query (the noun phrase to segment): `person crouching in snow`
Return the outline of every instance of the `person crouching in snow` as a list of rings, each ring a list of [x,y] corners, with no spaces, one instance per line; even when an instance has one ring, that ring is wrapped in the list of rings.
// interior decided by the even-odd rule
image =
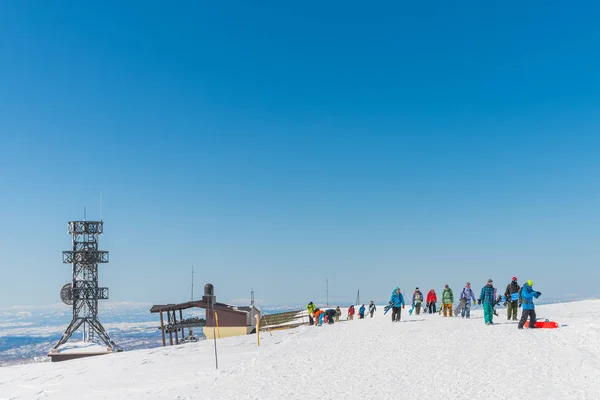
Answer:
[[[428,293],[426,298],[427,306],[429,313],[432,314],[436,312],[437,295],[434,289],[431,289]]]
[[[334,324],[334,323],[336,312],[334,309],[327,309],[325,312],[329,324]]]
[[[392,322],[399,322],[401,318],[401,308],[403,309],[405,306],[404,298],[399,287],[396,287],[393,292],[390,299],[389,303],[392,308]]]
[[[373,315],[376,310],[376,305],[375,307],[374,301],[371,301],[369,305],[369,313],[371,318],[373,318]]]
[[[353,320],[354,314],[355,314],[355,310],[354,305],[351,305],[348,309],[348,313],[347,320]]]
[[[533,290],[533,280],[528,280],[523,286],[521,290],[521,299],[522,309],[523,309],[521,318],[518,324],[518,329],[522,329],[527,321],[530,317],[529,328],[535,328],[536,316],[535,307],[533,299],[538,298],[541,294],[541,292]]]
[[[359,319],[364,319],[366,309],[364,303],[359,309]]]
[[[488,279],[487,285],[482,288],[479,299],[479,304],[483,304],[485,325],[493,325],[493,310],[495,299],[495,290],[492,279]]]
[[[318,308],[316,308],[314,313],[313,316],[315,320],[315,324],[316,326],[320,326],[322,325],[325,314],[323,311]]]

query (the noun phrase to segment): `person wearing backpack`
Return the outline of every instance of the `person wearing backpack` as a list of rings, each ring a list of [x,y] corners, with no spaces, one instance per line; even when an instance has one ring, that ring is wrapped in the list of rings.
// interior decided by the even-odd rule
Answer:
[[[517,282],[517,277],[513,277],[511,283],[508,284],[505,293],[506,302],[508,307],[507,312],[507,319],[510,320],[516,321],[517,319],[518,308],[520,287]]]
[[[464,318],[470,319],[470,315],[471,301],[475,304],[476,300],[475,296],[471,288],[470,282],[467,282],[465,286],[462,290],[460,296],[459,301],[465,299],[465,304],[461,311],[461,317]]]
[[[371,318],[373,318],[373,315],[376,310],[376,305],[375,307],[374,301],[371,301],[369,305],[369,313]]]
[[[521,290],[521,301],[523,310],[522,312],[522,316],[518,324],[518,329],[523,329],[524,325],[527,321],[530,317],[529,328],[535,328],[536,316],[534,301],[533,302],[534,298],[538,298],[541,294],[541,292],[533,290],[533,280],[528,280],[523,286]]]
[[[404,298],[399,287],[396,287],[392,293],[389,303],[392,308],[392,322],[400,322],[401,315],[401,311],[405,306]]]
[[[448,284],[445,284],[442,294],[442,298],[441,303],[442,301],[443,313],[444,317],[449,316],[447,317],[452,317],[452,307],[454,299],[453,292],[451,288],[450,289]]]
[[[427,304],[426,305],[430,314],[432,314],[436,312],[437,295],[434,289],[431,289],[428,293],[426,300]]]
[[[421,291],[420,291],[418,287],[416,287],[414,294],[413,292],[412,303],[415,308],[415,312],[417,316],[418,314],[419,316],[421,307],[423,300],[423,295]]]

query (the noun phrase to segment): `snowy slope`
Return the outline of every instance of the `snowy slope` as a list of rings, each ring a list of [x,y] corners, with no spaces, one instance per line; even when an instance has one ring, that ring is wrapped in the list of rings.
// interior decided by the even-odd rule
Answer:
[[[218,340],[219,370],[215,371],[213,342],[207,341],[166,348],[132,351],[119,354],[59,363],[46,363],[0,368],[0,399],[122,399],[340,399],[427,398],[466,399],[533,397],[540,399],[600,399],[600,300],[538,306],[538,316],[553,319],[564,326],[557,330],[518,331],[514,322],[506,322],[504,309],[495,326],[484,326],[481,310],[474,310],[472,320],[450,319],[434,315],[407,316],[408,307],[403,313],[403,322],[392,325],[389,314],[384,317],[381,306],[373,319],[351,321],[323,327],[308,327],[262,334],[261,348],[256,346],[256,335]]]

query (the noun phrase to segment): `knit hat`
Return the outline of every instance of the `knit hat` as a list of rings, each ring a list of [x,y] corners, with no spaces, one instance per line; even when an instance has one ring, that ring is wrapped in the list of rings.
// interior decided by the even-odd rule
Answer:
[[[493,283],[493,280],[492,279],[488,279],[487,283],[490,284],[488,283]]]
[[[513,279],[511,280],[516,282],[517,281],[517,277],[513,276],[512,278]]]

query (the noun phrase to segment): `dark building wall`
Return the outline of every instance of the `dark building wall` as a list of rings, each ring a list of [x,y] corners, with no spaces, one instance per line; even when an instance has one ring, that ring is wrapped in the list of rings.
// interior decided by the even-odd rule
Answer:
[[[247,313],[242,311],[238,311],[225,309],[218,309],[218,308],[214,310],[217,312],[219,324],[220,327],[234,327],[247,326]],[[214,315],[207,310],[206,319],[206,326],[211,327],[215,326]]]

